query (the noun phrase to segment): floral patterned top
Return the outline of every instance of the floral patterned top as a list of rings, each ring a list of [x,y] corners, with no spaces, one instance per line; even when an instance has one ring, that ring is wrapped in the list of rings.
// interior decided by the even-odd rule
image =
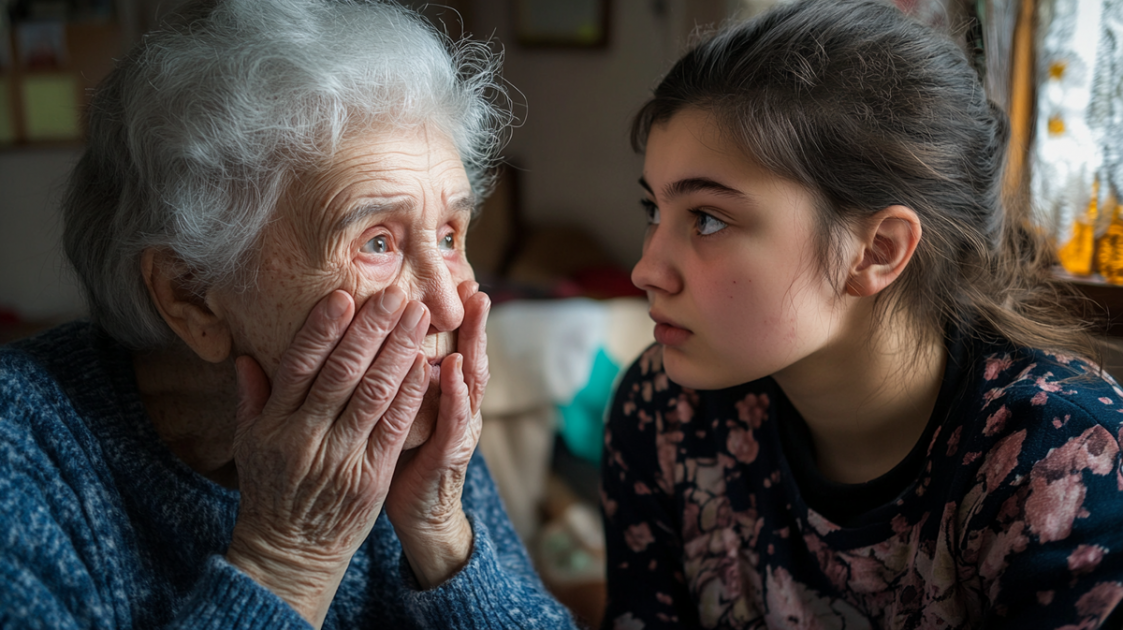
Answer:
[[[858,485],[835,484],[818,475],[805,424],[772,379],[764,379],[724,390],[694,391],[677,386],[663,372],[661,348],[653,345],[627,372],[618,389],[606,431],[602,497],[607,533],[609,601],[603,627],[616,630],[671,628],[951,628],[1081,629],[1101,627],[1123,597],[1123,471],[1119,446],[1123,421],[1123,389],[1085,363],[1066,356],[962,340],[950,342],[948,368],[929,427],[910,455],[886,476]]]

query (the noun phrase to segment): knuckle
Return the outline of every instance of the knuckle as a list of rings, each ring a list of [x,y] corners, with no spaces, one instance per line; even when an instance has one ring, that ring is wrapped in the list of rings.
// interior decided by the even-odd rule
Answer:
[[[366,367],[365,362],[361,356],[349,349],[340,349],[325,366],[323,372],[325,377],[334,382],[343,384],[355,382],[362,377]]]
[[[427,384],[423,377],[424,373],[423,370],[417,378],[409,378],[404,381],[399,391],[406,401],[420,400],[423,396],[427,388]]]
[[[390,410],[381,417],[377,424],[375,433],[380,446],[383,450],[387,449],[393,444],[401,441],[405,439],[411,426],[410,415],[404,412],[397,410]]]
[[[381,374],[369,373],[361,382],[358,389],[357,394],[360,399],[377,403],[385,403],[393,398],[397,389],[391,381]]]

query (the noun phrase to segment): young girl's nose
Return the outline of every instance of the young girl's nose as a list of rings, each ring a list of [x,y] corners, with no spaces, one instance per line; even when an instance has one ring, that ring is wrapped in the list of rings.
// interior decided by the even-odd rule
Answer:
[[[653,292],[678,293],[682,288],[681,277],[678,273],[673,263],[673,257],[670,245],[666,238],[661,238],[659,229],[653,229],[645,242],[642,257],[632,270],[631,279],[635,286],[649,293]]]

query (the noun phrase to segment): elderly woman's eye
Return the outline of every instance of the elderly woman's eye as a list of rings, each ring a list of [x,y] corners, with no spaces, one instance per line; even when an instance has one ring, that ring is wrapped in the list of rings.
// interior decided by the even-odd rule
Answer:
[[[453,235],[454,234],[450,232],[440,239],[439,245],[442,249],[446,249],[450,250],[455,248],[455,240]]]
[[[389,251],[389,244],[388,239],[384,236],[377,236],[372,238],[364,244],[361,251],[364,253],[385,253]]]

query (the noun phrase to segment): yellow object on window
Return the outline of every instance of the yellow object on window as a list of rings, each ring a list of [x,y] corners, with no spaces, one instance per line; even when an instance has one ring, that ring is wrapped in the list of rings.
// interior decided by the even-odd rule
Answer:
[[[1093,181],[1092,195],[1086,211],[1074,221],[1071,239],[1061,247],[1058,253],[1059,262],[1065,270],[1074,275],[1083,276],[1091,275],[1095,248],[1095,226],[1098,215],[1098,200],[1099,186],[1098,181]]]
[[[1066,128],[1063,118],[1058,115],[1053,115],[1048,120],[1048,130],[1050,134],[1055,136],[1063,134]]]
[[[1105,232],[1098,241],[1097,246],[1096,261],[1099,273],[1109,282],[1118,285],[1123,285],[1123,205],[1113,201],[1112,219]]]

